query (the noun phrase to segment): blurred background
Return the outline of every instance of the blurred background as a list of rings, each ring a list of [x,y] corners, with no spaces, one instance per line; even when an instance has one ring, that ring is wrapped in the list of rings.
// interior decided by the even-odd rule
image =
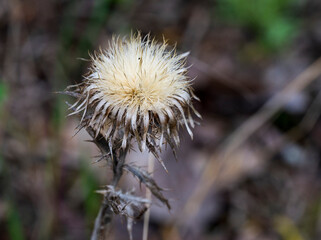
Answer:
[[[192,51],[187,63],[191,65],[189,76],[194,79],[195,94],[202,100],[194,106],[202,115],[201,125],[195,128],[193,142],[185,131],[180,132],[182,140],[177,163],[169,150],[162,156],[168,169],[168,174],[156,163],[155,178],[159,185],[164,188],[172,206],[171,212],[155,199],[151,212],[149,239],[216,240],[302,240],[321,239],[321,170],[320,162],[321,128],[320,114],[321,110],[321,63],[318,59],[321,54],[321,0],[311,0],[121,0],[0,0],[0,238],[5,240],[40,239],[89,239],[102,197],[95,192],[110,181],[111,174],[105,163],[93,163],[99,153],[84,129],[75,136],[78,117],[65,118],[68,113],[65,102],[74,100],[54,92],[63,90],[70,84],[79,83],[88,69],[89,53],[106,46],[113,33],[124,35],[139,29],[144,34],[150,33],[161,41],[164,35],[170,44],[177,44],[179,52]],[[128,239],[125,220],[118,216],[113,223],[109,239]],[[123,190],[135,189],[137,195],[144,195],[144,187],[140,188],[138,181],[127,174],[120,183]],[[145,166],[149,154],[134,152],[126,160]],[[134,239],[141,239],[143,221],[136,221],[133,231]]]

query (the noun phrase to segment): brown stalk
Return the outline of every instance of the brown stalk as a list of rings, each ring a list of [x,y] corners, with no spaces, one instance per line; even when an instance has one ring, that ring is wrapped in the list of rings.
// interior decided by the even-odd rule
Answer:
[[[283,89],[268,100],[257,113],[251,117],[245,122],[233,133],[229,137],[222,145],[217,153],[213,155],[205,165],[199,181],[198,182],[192,194],[188,199],[181,213],[174,220],[175,223],[170,234],[170,238],[176,236],[176,238],[172,238],[177,240],[176,228],[180,226],[185,226],[196,215],[200,208],[202,203],[218,178],[224,171],[225,166],[233,163],[229,160],[232,160],[231,156],[254,134],[270,120],[286,104],[290,101],[293,96],[301,91],[306,87],[312,83],[315,79],[321,75],[321,58],[319,58],[297,77],[292,81]]]

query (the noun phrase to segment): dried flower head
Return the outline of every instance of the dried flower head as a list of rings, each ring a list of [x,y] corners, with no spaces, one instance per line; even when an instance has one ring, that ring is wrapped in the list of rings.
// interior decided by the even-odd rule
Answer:
[[[125,38],[114,37],[109,44],[109,48],[92,56],[92,65],[89,73],[81,84],[73,86],[78,94],[78,101],[70,108],[74,110],[72,114],[83,112],[81,127],[90,127],[95,131],[96,137],[100,134],[108,141],[111,151],[116,145],[127,148],[132,138],[135,138],[141,151],[147,147],[157,157],[162,143],[168,143],[174,151],[179,143],[178,127],[184,125],[192,138],[192,132],[189,127],[194,127],[194,122],[191,115],[190,108],[200,117],[192,105],[192,98],[196,98],[191,87],[191,80],[186,76],[187,68],[185,64],[188,53],[178,55],[174,48],[168,52],[168,46],[165,40],[161,44],[157,42],[148,35],[144,39],[140,33]]]

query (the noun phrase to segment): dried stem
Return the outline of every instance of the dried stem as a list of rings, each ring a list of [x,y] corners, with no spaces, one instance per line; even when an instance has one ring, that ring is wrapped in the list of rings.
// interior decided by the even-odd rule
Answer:
[[[148,238],[149,221],[150,217],[150,204],[146,203],[147,210],[144,216],[143,236],[143,240],[147,240]],[[153,156],[150,152],[148,160],[148,171],[152,177],[154,169],[154,161]],[[151,202],[152,193],[150,189],[146,187],[146,199],[150,200]]]
[[[231,156],[259,129],[263,126],[287,103],[291,100],[293,96],[309,85],[321,75],[321,58],[319,58],[291,82],[283,89],[277,93],[266,102],[259,111],[252,116],[237,129],[223,144],[220,150],[207,162],[197,186],[191,196],[190,196],[183,209],[175,219],[177,221],[171,233],[174,236],[176,226],[186,226],[190,220],[194,217],[199,210],[202,203],[213,185],[219,176],[221,176],[225,166],[227,166]],[[219,167],[215,166],[219,163]]]
[[[97,132],[90,126],[81,124],[77,127],[80,129],[85,128],[93,140],[92,141],[100,150],[102,154],[100,158],[97,162],[104,159],[111,168],[113,172],[113,176],[111,185],[107,185],[105,189],[96,192],[103,194],[104,198],[97,216],[95,220],[94,228],[91,236],[91,240],[103,240],[108,230],[107,228],[114,215],[123,215],[127,220],[127,228],[130,240],[132,240],[132,230],[133,222],[142,216],[150,206],[152,194],[170,209],[170,205],[168,201],[162,194],[163,189],[158,186],[150,174],[144,170],[132,164],[126,164],[125,161],[126,156],[130,148],[130,144],[127,144],[125,148],[122,147],[121,141],[113,139],[113,145],[100,134],[97,135]],[[142,183],[146,186],[147,190],[146,190],[149,195],[148,199],[139,197],[132,195],[132,192],[122,192],[121,190],[117,190],[117,186],[123,174],[124,170],[131,173]],[[92,113],[90,112],[86,114],[83,114],[83,118],[86,120],[92,117]],[[153,172],[153,160],[150,156],[150,165],[149,172]],[[72,92],[66,90],[63,94],[75,96]],[[76,108],[67,102],[67,104],[74,112]],[[150,149],[151,153],[150,155],[155,154],[155,152]],[[148,228],[148,219],[146,222]],[[145,232],[146,238],[148,232]],[[129,142],[132,138],[128,138]]]
[[[104,199],[99,211],[99,212],[95,220],[94,228],[91,236],[91,240],[94,240],[103,239],[104,233],[105,232],[108,225],[111,221],[112,219],[113,213],[110,208],[108,204]]]
[[[107,229],[107,225],[111,222],[113,213],[111,208],[106,197],[105,195],[101,206],[98,214],[95,220],[94,228],[92,233],[91,240],[104,239],[104,235]],[[123,169],[125,161],[126,156],[128,151],[128,147],[124,150],[120,148],[118,155],[116,151],[113,151],[112,163],[113,175],[112,186],[116,187],[123,173]],[[89,134],[94,140],[93,141],[102,152],[102,153],[107,155],[110,154],[110,150],[107,148],[108,144],[105,139],[101,137],[95,138],[95,134],[92,128],[89,127],[86,129]]]

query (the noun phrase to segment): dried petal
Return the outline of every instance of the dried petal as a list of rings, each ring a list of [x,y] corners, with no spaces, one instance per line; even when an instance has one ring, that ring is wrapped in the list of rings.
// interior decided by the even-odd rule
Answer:
[[[173,150],[178,146],[179,142],[178,128],[184,125],[191,137],[193,136],[190,127],[194,128],[194,121],[190,112],[194,112],[199,118],[200,116],[192,105],[192,99],[198,99],[194,94],[191,85],[191,80],[185,75],[187,70],[185,64],[188,53],[177,55],[175,49],[168,51],[165,39],[162,44],[158,43],[148,35],[142,39],[141,33],[125,38],[114,37],[109,44],[109,48],[93,54],[90,72],[84,79],[83,83],[68,87],[68,94],[72,93],[73,88],[77,100],[71,108],[73,112],[69,115],[83,112],[82,127],[91,127],[95,133],[95,137],[104,136],[111,148],[120,141],[123,150],[129,145],[131,139],[135,138],[141,151],[146,147],[159,159],[159,151],[162,144],[168,142]],[[90,112],[91,120],[84,116]]]

